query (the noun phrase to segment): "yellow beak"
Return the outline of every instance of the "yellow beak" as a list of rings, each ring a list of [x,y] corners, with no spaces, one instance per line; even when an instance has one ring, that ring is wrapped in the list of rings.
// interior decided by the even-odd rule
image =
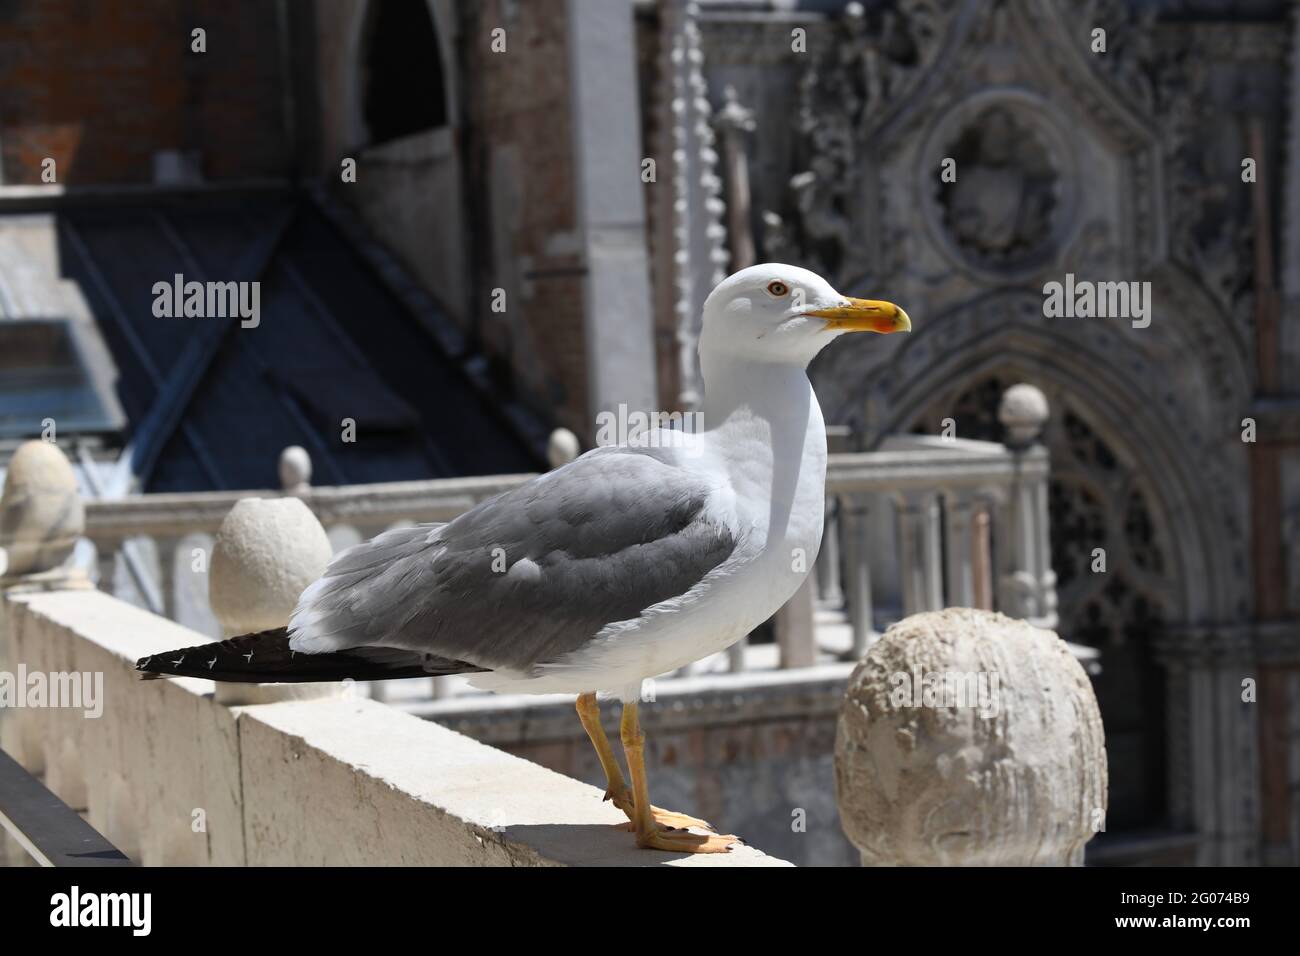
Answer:
[[[831,308],[809,312],[804,314],[825,319],[829,330],[851,332],[870,331],[884,334],[911,331],[910,319],[906,312],[898,306],[887,301],[846,298],[846,304]]]

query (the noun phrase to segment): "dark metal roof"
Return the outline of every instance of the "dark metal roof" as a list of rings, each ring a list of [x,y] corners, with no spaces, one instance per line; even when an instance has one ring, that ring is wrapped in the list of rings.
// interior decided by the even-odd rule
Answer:
[[[417,315],[409,290],[400,298],[392,292],[391,276],[378,276],[373,249],[365,253],[339,227],[337,207],[327,217],[318,203],[301,193],[263,192],[252,194],[133,195],[119,201],[60,202],[55,210],[61,275],[78,283],[117,367],[116,390],[127,416],[134,471],[145,476],[144,491],[168,491],[275,487],[278,455],[286,445],[302,444],[314,459],[314,484],[339,484],[537,470],[540,465],[536,430],[528,435],[475,376],[473,356],[447,354],[452,335],[436,338],[427,315]],[[179,273],[188,281],[260,281],[260,325],[244,329],[237,318],[161,318],[154,316],[154,285]],[[355,420],[356,442],[343,441],[344,418]]]

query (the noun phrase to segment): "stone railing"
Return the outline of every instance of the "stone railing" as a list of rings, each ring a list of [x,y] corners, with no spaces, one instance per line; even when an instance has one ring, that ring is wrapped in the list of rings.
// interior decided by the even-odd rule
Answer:
[[[303,501],[324,525],[335,551],[367,539],[395,525],[450,520],[485,499],[531,479],[530,474],[401,482],[319,488],[297,480],[304,470],[305,451],[293,447],[282,454],[281,471],[286,487],[280,490],[155,494],[86,501],[86,537],[95,545],[101,589],[111,590],[119,562],[126,567],[136,591],[151,611],[176,619],[182,584],[177,577],[178,570],[194,568],[194,548],[210,554],[212,537],[233,505],[242,498],[291,495]],[[128,550],[125,546],[146,539],[152,556]]]
[[[343,685],[220,685],[194,678],[141,681],[136,659],[205,642],[205,636],[92,588],[84,574],[68,564],[80,522],[71,470],[56,447],[33,441],[18,450],[7,477],[0,536],[10,569],[0,581],[0,672],[10,692],[0,699],[0,747],[128,856],[147,865],[645,865],[648,861],[692,865],[781,865],[746,845],[718,855],[647,854],[636,849],[623,817],[597,789],[393,708],[357,696]],[[213,605],[224,631],[286,620],[294,598],[282,571],[267,575],[254,557],[279,538],[289,537],[289,560],[300,577],[329,556],[323,532],[305,506],[291,500],[240,502],[218,529],[213,556]],[[3,848],[6,862],[20,861],[19,843],[11,841]],[[300,546],[312,534],[320,536],[319,547]],[[44,690],[32,696],[36,676]]]
[[[691,856],[637,851],[617,812],[597,789],[353,693],[348,681],[338,685],[227,685],[189,677],[141,682],[134,660],[203,642],[202,635],[95,589],[71,561],[84,522],[71,468],[55,446],[31,441],[14,454],[0,501],[0,674],[8,691],[0,701],[0,746],[129,857],[147,864],[388,864],[549,865],[679,863],[694,865],[769,865],[781,862],[743,845],[726,854]],[[1105,825],[1106,771],[1100,719],[1088,679],[1063,642],[1047,631],[982,610],[954,609],[906,619],[878,639],[850,676],[839,712],[834,786],[840,824],[868,864],[1079,864],[1087,840]],[[222,634],[283,625],[302,581],[318,574],[330,551],[324,531],[302,500],[239,500],[217,527],[212,554],[211,600]],[[692,710],[735,701],[731,689],[692,689]],[[960,738],[970,771],[954,777],[941,758]],[[898,676],[925,680],[910,702],[897,699]],[[915,805],[960,809],[942,814],[916,813]],[[929,686],[934,675],[958,676],[958,683]],[[15,859],[20,838],[4,846],[5,859]],[[0,792],[0,825],[12,829]],[[913,744],[896,750],[901,730]]]
[[[826,525],[822,548],[809,581],[775,619],[776,644],[749,648],[745,642],[688,669],[692,673],[807,666],[830,659],[857,659],[889,624],[910,614],[952,606],[995,609],[1046,628],[1056,626],[1055,580],[1050,561],[1047,508],[1048,455],[1035,441],[1048,413],[1041,393],[1028,385],[1008,389],[1000,414],[1011,444],[925,436],[895,436],[871,453],[833,453],[828,460]],[[101,590],[136,595],[148,609],[214,635],[217,629],[205,604],[212,535],[236,501],[246,497],[296,496],[318,517],[335,552],[395,525],[449,520],[481,501],[533,478],[527,474],[329,487],[311,486],[311,464],[306,452],[296,446],[281,454],[279,490],[144,495],[86,502],[86,536],[96,547]],[[562,430],[551,438],[552,466],[577,454],[577,440]],[[119,566],[129,577],[118,580]]]
[[[326,698],[230,707],[213,696],[213,682],[189,678],[142,682],[133,665],[138,657],[203,641],[203,636],[100,592],[88,589],[10,595],[4,602],[5,657],[13,672],[102,676],[102,715],[91,719],[78,709],[20,709],[0,715],[2,747],[132,859],[150,865],[623,865],[647,862],[620,824],[625,820],[597,789],[380,703],[339,693]],[[664,857],[664,862],[710,865],[760,865],[778,862],[746,846],[721,856]]]
[[[1056,626],[1055,574],[1051,571],[1047,519],[1048,456],[1041,446],[1017,451],[995,443],[918,437],[888,439],[880,452],[836,455],[827,479],[828,520],[822,551],[815,569],[817,596],[826,606],[844,605],[851,623],[853,657],[859,657],[877,631],[877,621],[886,625],[911,614],[952,606],[997,609],[1045,628]],[[873,586],[873,566],[895,571],[881,603]],[[881,553],[897,555],[896,563],[879,561]]]

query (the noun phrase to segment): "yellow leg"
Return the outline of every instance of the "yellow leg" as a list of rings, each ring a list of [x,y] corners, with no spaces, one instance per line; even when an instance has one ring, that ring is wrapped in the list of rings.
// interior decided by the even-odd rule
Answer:
[[[637,701],[624,703],[621,730],[621,738],[633,785],[632,823],[638,847],[678,852],[701,853],[727,852],[732,844],[739,842],[737,837],[729,835],[699,834],[683,829],[672,829],[659,822],[650,802],[644,759],[644,737],[639,726]]]
[[[599,707],[596,695],[591,693],[579,695],[576,706],[580,720],[597,754],[607,778],[606,798],[626,814],[630,822],[635,820],[633,795],[626,783],[616,757],[600,722]],[[687,815],[651,807],[651,814],[660,825],[672,828],[700,827],[706,829],[713,829],[706,821]]]
[[[595,693],[578,695],[576,707],[582,725],[593,745],[607,778],[607,786],[606,799],[612,801],[630,815],[630,811],[622,806],[625,802],[630,809],[631,796],[612,748],[600,722],[599,705]]]

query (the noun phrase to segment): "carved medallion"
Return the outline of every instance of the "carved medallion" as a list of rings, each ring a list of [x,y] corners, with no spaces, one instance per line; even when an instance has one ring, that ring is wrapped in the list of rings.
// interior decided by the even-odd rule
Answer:
[[[1041,251],[1050,243],[1057,206],[1057,177],[1046,148],[1032,128],[1001,106],[985,110],[948,145],[945,155],[955,160],[956,183],[938,183],[936,194],[946,230],[965,255],[986,268],[1003,270]]]
[[[933,237],[950,258],[985,278],[999,281],[1024,276],[1052,258],[1070,240],[1075,212],[1075,174],[1066,139],[1037,96],[1018,90],[986,90],[957,105],[934,125],[923,148],[921,166],[936,173],[923,178],[922,206]]]

